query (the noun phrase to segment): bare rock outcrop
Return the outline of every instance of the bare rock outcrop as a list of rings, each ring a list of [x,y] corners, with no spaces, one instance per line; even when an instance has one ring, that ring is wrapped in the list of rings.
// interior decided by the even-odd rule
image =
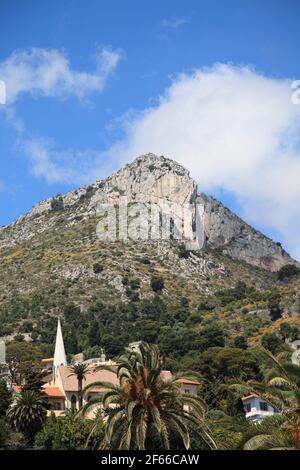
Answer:
[[[117,205],[124,203],[140,203],[146,205],[157,205],[166,216],[172,221],[174,238],[178,238],[176,234],[182,233],[183,226],[186,239],[194,242],[193,249],[200,248],[216,250],[236,260],[271,271],[276,271],[285,264],[296,263],[281,246],[250,226],[213,198],[197,191],[197,184],[191,177],[187,169],[170,159],[152,154],[148,154],[139,157],[108,178],[83,187],[59,197],[49,199],[38,204],[30,211],[8,226],[0,229],[0,248],[14,245],[24,240],[30,240],[47,230],[55,230],[56,224],[62,223],[68,226],[96,215],[99,203]],[[196,223],[200,221],[202,242],[200,242]],[[182,212],[182,207],[186,208],[187,212]]]

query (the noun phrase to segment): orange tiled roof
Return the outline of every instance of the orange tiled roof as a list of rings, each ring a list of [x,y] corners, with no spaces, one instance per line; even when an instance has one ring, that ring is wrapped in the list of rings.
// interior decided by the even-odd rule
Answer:
[[[58,387],[51,387],[43,386],[42,388],[45,393],[50,397],[60,397],[64,398],[64,395]],[[14,384],[12,386],[13,390],[17,393],[21,393],[22,389],[22,387],[18,385]]]
[[[43,387],[43,389],[47,395],[47,396],[51,397],[55,397],[64,398],[64,395],[58,387]]]
[[[185,384],[200,385],[200,382],[195,381],[187,379],[179,379],[175,381],[179,383]]]
[[[94,366],[92,365],[87,369],[91,372],[86,375],[86,380],[83,381],[83,388],[90,384],[94,382],[109,382],[115,385],[120,385],[117,376],[112,372],[106,370],[94,371]],[[62,383],[63,391],[73,392],[77,392],[78,388],[78,384],[77,379],[75,375],[70,375],[71,371],[69,366],[59,366],[58,368]],[[162,379],[165,380],[171,379],[172,375],[170,371],[162,371]]]
[[[83,388],[90,384],[94,382],[104,381],[105,382],[109,382],[116,385],[119,384],[118,379],[115,374],[109,371],[103,370],[94,372],[94,366],[91,365],[88,369],[89,373],[86,376],[86,380],[83,381]],[[78,383],[76,375],[71,375],[71,370],[69,366],[59,366],[58,368],[62,383],[62,388],[63,386],[64,391],[77,392],[78,388]]]
[[[242,396],[242,401],[252,398],[257,398],[258,396],[258,395],[254,393],[247,396],[243,397]]]

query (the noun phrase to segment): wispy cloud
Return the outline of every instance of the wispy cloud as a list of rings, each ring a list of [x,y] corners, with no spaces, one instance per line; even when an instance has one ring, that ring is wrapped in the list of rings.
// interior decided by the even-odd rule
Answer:
[[[173,158],[191,170],[192,176],[198,181],[200,190],[210,192],[222,189],[231,193],[239,203],[244,217],[250,222],[265,229],[276,231],[294,256],[300,259],[300,183],[300,106],[292,103],[291,80],[270,78],[260,74],[248,67],[237,67],[222,64],[209,68],[197,70],[192,73],[177,76],[159,99],[156,105],[134,115],[125,122],[125,138],[114,145],[109,151],[111,158],[119,159],[119,164],[130,161],[136,156],[150,151]]]
[[[102,48],[98,49],[94,56],[94,68],[93,72],[80,71],[73,69],[65,52],[55,49],[32,48],[28,50],[23,49],[14,51],[7,59],[0,64],[0,78],[6,83],[7,101],[8,105],[13,103],[23,94],[28,93],[35,97],[45,96],[58,98],[62,99],[69,95],[74,95],[80,99],[85,97],[91,93],[99,93],[103,91],[108,78],[115,70],[120,60],[122,53],[120,50],[114,50],[110,48]]]
[[[18,148],[19,152],[28,157],[30,162],[31,172],[35,177],[43,178],[50,184],[54,183],[81,184],[92,180],[93,169],[96,163],[98,168],[101,152],[91,149],[85,149],[81,150],[69,148],[61,151],[56,149],[55,142],[42,138],[30,139],[20,142]]]
[[[57,152],[53,143],[46,139],[32,139],[27,137],[28,133],[25,124],[16,111],[16,102],[22,95],[27,94],[35,98],[44,97],[51,97],[57,99],[65,99],[69,96],[75,96],[80,99],[85,98],[92,93],[100,93],[104,90],[107,80],[114,72],[121,58],[123,53],[120,49],[114,50],[110,47],[98,48],[93,57],[94,65],[94,71],[90,73],[73,69],[65,52],[54,49],[33,48],[29,50],[16,50],[4,61],[0,65],[0,76],[6,85],[6,105],[0,108],[8,122],[18,135],[16,146],[19,152],[26,155],[29,159],[32,173],[36,176],[45,178],[49,183],[65,182],[74,184],[83,182],[88,173],[92,161],[99,153],[92,150],[81,151],[70,149],[66,151]],[[0,190],[4,188],[0,180]]]
[[[169,20],[171,19],[164,19],[160,21],[161,26],[165,28],[176,29],[180,28],[189,23],[190,23],[190,20],[186,18],[176,18],[176,19]]]

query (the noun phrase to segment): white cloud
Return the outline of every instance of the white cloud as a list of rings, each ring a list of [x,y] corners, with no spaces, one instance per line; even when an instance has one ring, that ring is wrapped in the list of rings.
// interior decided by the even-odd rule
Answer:
[[[170,157],[187,167],[199,185],[199,189],[208,192],[223,190],[229,191],[240,205],[244,217],[249,222],[279,234],[284,245],[300,260],[300,105],[291,104],[291,80],[268,78],[247,67],[235,67],[228,65],[217,65],[211,68],[197,70],[190,74],[182,74],[174,78],[171,84],[159,98],[156,105],[140,112],[126,114],[122,122],[125,137],[116,142],[105,153],[92,150],[56,152],[49,146],[36,147],[33,143],[27,147],[27,152],[31,157],[35,174],[44,176],[50,181],[88,181],[105,176],[112,170],[144,153],[151,152]]]
[[[103,48],[98,50],[94,57],[95,65],[95,70],[91,73],[76,70],[72,69],[67,55],[62,51],[55,49],[33,48],[29,50],[22,49],[14,51],[7,59],[0,64],[0,78],[6,83],[7,104],[14,103],[23,93],[28,93],[34,96],[45,96],[59,98],[63,98],[69,95],[74,95],[80,99],[85,97],[92,92],[102,92],[108,78],[114,71],[121,57],[121,50],[114,50],[107,48]]]
[[[189,20],[185,18],[178,18],[176,19],[171,20],[169,19],[163,19],[161,22],[161,26],[165,28],[176,29],[177,29],[191,22]]]
[[[191,170],[192,175],[199,184],[199,189],[210,192],[220,189],[230,191],[240,204],[245,218],[251,223],[280,233],[284,244],[300,259],[300,105],[291,104],[291,81],[265,77],[246,67],[235,67],[228,65],[216,65],[216,66],[177,76],[169,87],[159,99],[156,106],[146,109],[133,118],[128,120],[125,127],[126,135],[124,140],[116,143],[109,152],[112,158],[119,157],[120,161],[129,161],[135,156],[149,151],[175,159]]]
[[[19,142],[18,149],[23,154],[28,157],[30,161],[31,171],[34,176],[43,178],[49,183],[55,183],[80,184],[91,181],[91,168],[93,168],[93,162],[99,162],[101,153],[91,149],[77,150],[72,148],[62,151],[57,151],[53,142],[45,139],[29,139],[25,141]]]

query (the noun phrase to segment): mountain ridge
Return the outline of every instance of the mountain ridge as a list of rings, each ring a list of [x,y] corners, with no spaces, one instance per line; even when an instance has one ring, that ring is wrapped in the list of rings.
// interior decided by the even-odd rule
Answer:
[[[95,216],[97,204],[101,203],[119,204],[122,197],[126,197],[127,203],[135,202],[161,204],[165,202],[174,202],[180,205],[187,204],[199,204],[204,208],[200,217],[203,226],[204,234],[204,249],[217,250],[222,254],[236,260],[271,271],[276,271],[286,264],[299,264],[280,245],[252,227],[213,197],[198,191],[198,187],[195,181],[191,178],[189,170],[171,159],[151,153],[137,157],[132,163],[127,164],[107,178],[54,197],[42,201],[37,204],[27,213],[21,216],[9,225],[0,228],[0,248],[12,246],[22,241],[31,239],[47,230],[55,227],[56,221],[65,210],[69,211],[65,220],[66,227],[75,224],[79,220],[83,220]],[[179,216],[178,224],[182,223],[179,215],[175,213],[175,218]],[[194,220],[195,214],[190,216]],[[193,236],[191,227],[190,236]]]

